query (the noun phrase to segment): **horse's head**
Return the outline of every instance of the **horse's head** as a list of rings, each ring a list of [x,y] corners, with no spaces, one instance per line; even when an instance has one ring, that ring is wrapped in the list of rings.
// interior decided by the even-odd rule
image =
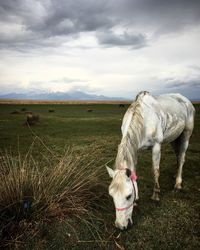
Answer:
[[[132,225],[132,214],[135,200],[139,199],[138,198],[138,191],[136,179],[137,179],[135,172],[134,172],[127,168],[123,169],[115,170],[110,169],[112,168],[107,167],[107,170],[109,174],[112,179],[112,181],[109,187],[109,193],[113,198],[114,203],[116,211],[116,219],[115,223],[116,227],[122,230],[123,230],[127,229],[129,225]]]

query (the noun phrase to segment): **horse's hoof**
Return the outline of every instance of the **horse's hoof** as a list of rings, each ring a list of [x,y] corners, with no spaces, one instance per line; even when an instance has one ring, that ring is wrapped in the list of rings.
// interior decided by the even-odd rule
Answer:
[[[152,199],[151,197],[151,201],[156,204],[159,204],[160,203],[160,199]]]
[[[183,192],[183,189],[180,187],[175,187],[174,190],[175,193],[178,193]]]
[[[182,188],[181,184],[175,184],[174,189],[175,192],[179,192],[183,189]]]
[[[159,196],[155,194],[154,193],[151,197],[151,200],[157,203],[160,201]]]
[[[161,204],[160,199],[152,199],[151,197],[152,204],[154,204],[154,206],[159,207],[160,207]]]

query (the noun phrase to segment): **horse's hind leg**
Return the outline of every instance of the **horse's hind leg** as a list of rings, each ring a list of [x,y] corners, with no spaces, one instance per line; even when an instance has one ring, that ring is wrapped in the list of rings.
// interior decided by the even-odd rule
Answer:
[[[188,147],[189,143],[189,139],[191,135],[191,131],[187,130],[188,131],[183,131],[183,132],[180,136],[180,137],[175,140],[175,141],[171,143],[174,149],[175,153],[177,157],[177,161],[178,169],[176,177],[175,189],[176,189],[180,190],[182,187],[182,171],[185,160],[185,157],[186,151]]]
[[[152,157],[153,169],[154,183],[154,187],[153,194],[151,198],[152,200],[159,201],[160,186],[159,183],[159,169],[161,153],[161,145],[157,143],[153,146],[152,151]]]

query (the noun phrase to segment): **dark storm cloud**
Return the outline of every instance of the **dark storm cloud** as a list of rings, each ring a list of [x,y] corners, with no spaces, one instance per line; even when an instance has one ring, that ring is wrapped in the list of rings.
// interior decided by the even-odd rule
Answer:
[[[133,49],[140,48],[146,46],[146,41],[145,36],[140,34],[150,33],[156,36],[166,33],[177,32],[190,26],[194,26],[199,25],[200,19],[200,0],[170,0],[166,1],[154,0],[103,0],[99,1],[89,0],[39,0],[41,1],[29,0],[25,1],[21,0],[0,0],[0,20],[1,24],[0,37],[1,48],[11,48],[16,49],[20,47],[27,47],[32,48],[40,46],[56,46],[63,41],[58,38],[63,37],[67,39],[76,37],[85,32],[94,32],[99,44],[110,46],[128,46]],[[122,31],[120,36],[113,32],[116,27],[120,28]]]
[[[168,32],[173,32],[178,31],[192,25],[199,25],[200,19],[200,0],[139,0],[134,1],[130,0],[120,1],[122,0],[117,0],[118,4],[115,5],[116,13],[118,9],[118,14],[122,16],[126,20],[128,24],[139,25],[140,27],[143,25],[153,31],[157,34],[161,33],[160,34]],[[117,1],[113,0],[113,5],[115,1]]]
[[[197,91],[200,96],[200,67],[197,65],[191,65],[186,69],[190,70],[190,75],[189,73],[187,77],[181,77],[181,79],[178,77],[174,78],[172,77],[166,78],[162,80],[162,85],[167,89],[172,89],[170,90],[182,88],[180,89],[185,89],[189,88]]]
[[[17,1],[11,0],[6,1],[0,0],[0,7],[1,33],[0,40],[1,44],[6,47],[13,47],[27,44],[27,46],[40,46],[45,45],[44,39],[48,40],[49,39],[55,38],[54,44],[51,40],[52,46],[56,46],[59,41],[59,37],[67,36],[65,39],[78,36],[82,32],[89,32],[101,30],[106,30],[112,28],[114,24],[111,19],[109,11],[107,13],[107,1],[102,1],[99,4],[95,1],[87,0],[79,0],[57,1],[53,0],[45,1],[26,1],[26,2],[18,0]],[[14,31],[12,28],[12,35],[6,30],[13,25],[18,25]]]
[[[200,88],[200,78],[198,79],[188,79],[187,81],[183,81],[174,79],[175,80],[170,81],[170,83],[166,84],[166,88],[174,89],[181,88],[189,88],[187,87],[194,88]]]
[[[109,47],[114,46],[130,46],[130,48],[137,49],[146,46],[147,41],[145,36],[141,34],[129,34],[126,32],[125,32],[122,34],[115,34],[111,32],[109,32],[109,34],[101,33],[97,35],[98,41],[102,44]]]
[[[200,98],[200,79],[191,79],[186,81],[182,81],[177,79],[174,79],[174,82],[169,83],[166,79],[162,79],[164,80],[160,81],[160,87],[158,87],[151,91],[151,89],[148,90],[153,93],[155,95],[157,95],[169,93],[179,93],[183,95],[192,100],[199,100]]]
[[[168,92],[175,93],[180,93],[186,96],[191,99],[198,99],[199,101],[200,93],[200,75],[191,75],[189,78],[185,79],[171,78],[163,79],[161,82],[160,86],[163,86],[162,89],[158,90],[158,93],[170,93]]]

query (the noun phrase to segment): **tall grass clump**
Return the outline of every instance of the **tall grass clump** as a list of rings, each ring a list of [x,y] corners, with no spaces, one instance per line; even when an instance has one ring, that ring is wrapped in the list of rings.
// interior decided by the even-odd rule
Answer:
[[[38,123],[40,119],[39,115],[29,113],[27,116],[26,123],[29,127],[30,126],[34,125]]]
[[[94,208],[100,197],[104,188],[101,179],[103,172],[101,167],[94,166],[94,162],[88,162],[87,156],[78,156],[71,150],[67,150],[64,156],[60,157],[52,155],[43,155],[43,159],[38,162],[29,152],[24,157],[20,156],[15,157],[9,154],[2,154],[0,160],[0,241],[6,240],[7,241],[14,237],[15,232],[22,221],[26,222],[47,220],[60,217],[64,217],[67,221],[73,217],[77,218],[88,225],[91,225],[91,220]],[[73,230],[77,231],[76,225]],[[86,218],[89,218],[88,222]]]

